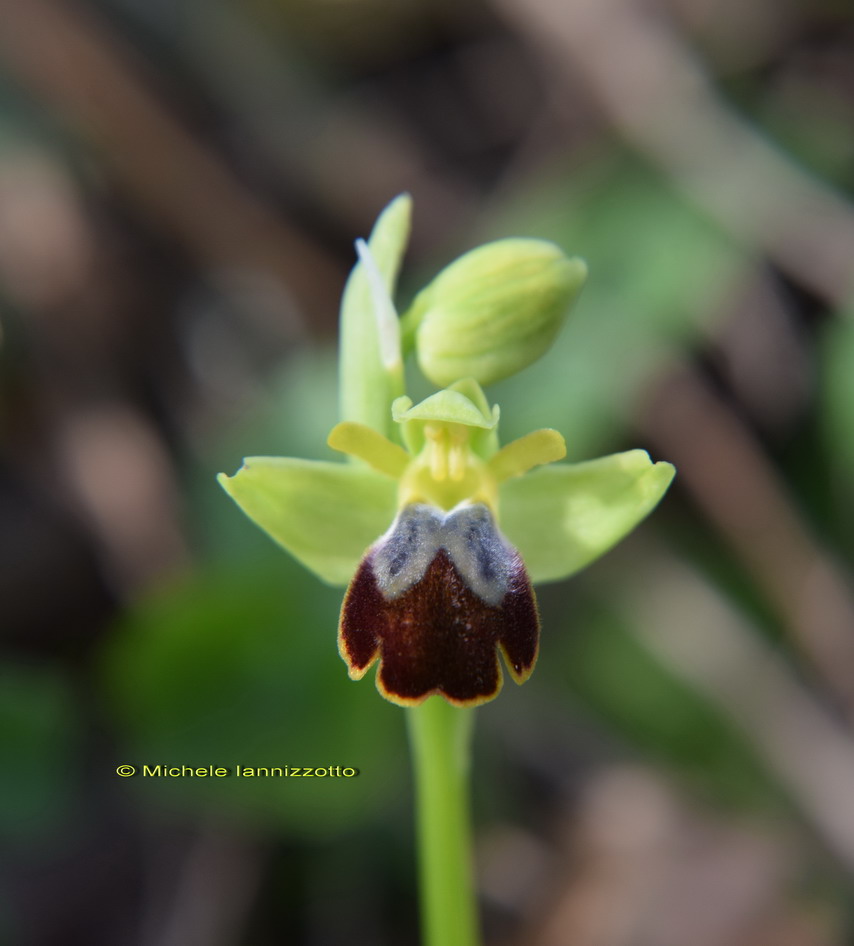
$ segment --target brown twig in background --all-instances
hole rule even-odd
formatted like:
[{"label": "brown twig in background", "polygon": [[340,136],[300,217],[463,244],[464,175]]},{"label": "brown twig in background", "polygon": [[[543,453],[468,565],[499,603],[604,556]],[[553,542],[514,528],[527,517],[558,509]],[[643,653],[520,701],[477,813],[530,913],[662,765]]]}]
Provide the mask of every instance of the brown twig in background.
[{"label": "brown twig in background", "polygon": [[44,0],[0,0],[0,66],[26,89],[65,117],[88,146],[93,148],[118,183],[156,227],[181,243],[188,253],[207,267],[257,270],[278,281],[310,316],[331,322],[344,275],[311,238],[271,212],[235,176],[224,162],[183,127],[147,84],[128,50],[90,15],[68,4]]},{"label": "brown twig in background", "polygon": [[854,597],[847,581],[832,558],[821,546],[796,510],[782,482],[748,430],[697,373],[685,368],[671,372],[658,386],[641,420],[642,429],[662,454],[677,465],[680,481],[730,546],[746,570],[767,597],[790,636],[848,718],[854,721]]},{"label": "brown twig in background", "polygon": [[804,847],[787,827],[755,824],[737,819],[724,820],[685,798],[661,773],[639,767],[619,766],[604,767],[587,781],[571,812],[565,812],[559,839],[564,869],[553,871],[548,882],[541,885],[539,907],[532,915],[533,931],[515,941],[521,946],[564,946],[569,943],[626,946],[643,942],[664,946],[769,946],[831,946],[830,923],[805,904],[792,902],[789,893]]},{"label": "brown twig in background", "polygon": [[577,94],[580,77],[619,133],[639,151],[664,170],[677,187],[706,214],[749,249],[760,249],[796,280],[838,306],[847,303],[854,284],[850,267],[854,254],[854,212],[843,197],[799,167],[756,130],[726,106],[713,89],[700,63],[663,19],[639,3],[628,0],[495,0],[496,5],[517,30],[535,43],[571,91]]},{"label": "brown twig in background", "polygon": [[626,605],[633,618],[631,623],[646,645],[668,670],[687,680],[747,737],[755,753],[783,785],[824,843],[854,874],[854,812],[850,803],[854,790],[854,752],[849,731],[819,704],[754,628],[705,582],[660,547],[645,557],[645,564],[636,576]]},{"label": "brown twig in background", "polygon": [[162,876],[163,851],[151,851],[150,880],[153,894],[149,898],[149,915],[144,918],[140,940],[143,946],[183,946],[190,943],[203,943],[207,946],[229,946],[243,939],[248,914],[257,895],[265,853],[255,841],[217,823],[209,824],[202,822],[196,828],[196,835],[185,844],[184,856],[177,875]]}]

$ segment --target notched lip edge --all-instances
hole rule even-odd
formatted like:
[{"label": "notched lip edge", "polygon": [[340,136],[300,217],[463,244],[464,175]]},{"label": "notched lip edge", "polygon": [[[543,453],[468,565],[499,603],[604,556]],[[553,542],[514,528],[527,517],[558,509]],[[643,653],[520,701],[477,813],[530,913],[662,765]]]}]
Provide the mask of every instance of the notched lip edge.
[{"label": "notched lip edge", "polygon": [[[518,675],[508,657],[504,644],[499,642],[496,647],[496,658],[498,677],[496,688],[492,692],[468,699],[458,699],[449,695],[440,687],[435,687],[421,695],[416,697],[407,697],[395,693],[383,685],[381,676],[382,658],[381,650],[379,646],[370,661],[362,668],[357,667],[349,656],[343,643],[343,637],[339,633],[339,653],[347,665],[349,678],[354,681],[360,681],[372,668],[376,667],[375,684],[380,695],[391,703],[405,707],[418,706],[431,696],[440,696],[452,705],[462,708],[471,708],[486,704],[496,698],[503,688],[505,670],[515,684],[521,685],[527,681],[533,673],[539,657],[539,640],[532,662]],[[500,651],[501,660],[498,655]]]},{"label": "notched lip edge", "polygon": [[[459,708],[473,708],[489,702],[496,698],[502,690],[504,679],[501,665],[498,663],[498,678],[495,690],[489,694],[466,700],[462,700],[454,698],[445,693],[440,687],[436,687],[417,697],[404,697],[390,692],[382,684],[379,666],[377,671],[375,681],[378,692],[388,701],[401,706],[410,708],[420,705],[431,696],[440,696],[448,703]],[[496,652],[496,661],[498,662],[498,657]]]}]

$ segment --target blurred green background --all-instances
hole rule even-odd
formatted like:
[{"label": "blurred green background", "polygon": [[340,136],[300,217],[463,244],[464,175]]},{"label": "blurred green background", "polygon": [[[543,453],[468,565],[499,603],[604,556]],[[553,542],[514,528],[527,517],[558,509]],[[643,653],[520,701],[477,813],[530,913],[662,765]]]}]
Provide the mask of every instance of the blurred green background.
[{"label": "blurred green background", "polygon": [[[214,483],[215,472],[236,470],[244,453],[332,458],[324,440],[336,417],[336,307],[358,238],[397,192],[414,195],[414,234],[402,281],[402,304],[452,257],[484,240],[518,234],[548,238],[589,261],[590,280],[557,345],[538,365],[487,392],[501,407],[504,439],[549,424],[564,433],[573,461],[640,446],[680,470],[666,501],[632,538],[576,579],[540,589],[544,628],[540,663],[532,681],[479,710],[474,772],[480,897],[489,946],[839,946],[854,942],[854,530],[854,208],[854,13],[835,0],[396,0],[0,0],[0,837],[0,940],[20,946],[406,946],[417,942],[409,773],[402,715],[366,682],[351,684],[334,646],[340,591],[321,586],[244,519]],[[118,778],[118,764],[356,766],[357,779]]]}]

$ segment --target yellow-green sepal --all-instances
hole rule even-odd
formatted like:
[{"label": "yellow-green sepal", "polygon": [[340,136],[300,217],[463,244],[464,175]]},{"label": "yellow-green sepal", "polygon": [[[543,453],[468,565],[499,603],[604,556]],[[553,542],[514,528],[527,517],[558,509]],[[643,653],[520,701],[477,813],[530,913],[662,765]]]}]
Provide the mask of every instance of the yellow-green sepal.
[{"label": "yellow-green sepal", "polygon": [[252,457],[245,459],[243,466],[232,478],[220,473],[218,481],[245,514],[304,565],[325,581],[334,585],[347,585],[366,550],[386,529],[396,514],[397,485],[394,480],[366,467],[289,458]]},{"label": "yellow-green sepal", "polygon": [[644,450],[632,450],[581,463],[548,465],[502,483],[499,492],[501,530],[520,553],[534,582],[558,580],[578,572],[607,551],[637,526],[661,500],[675,474],[674,466],[665,462],[653,463]]},{"label": "yellow-green sepal", "polygon": [[340,415],[341,419],[366,424],[386,436],[396,436],[396,430],[391,422],[390,405],[404,390],[403,361],[400,349],[399,330],[391,301],[410,230],[411,198],[404,193],[391,202],[379,216],[367,244],[368,258],[362,253],[346,284],[342,300],[340,320]]}]

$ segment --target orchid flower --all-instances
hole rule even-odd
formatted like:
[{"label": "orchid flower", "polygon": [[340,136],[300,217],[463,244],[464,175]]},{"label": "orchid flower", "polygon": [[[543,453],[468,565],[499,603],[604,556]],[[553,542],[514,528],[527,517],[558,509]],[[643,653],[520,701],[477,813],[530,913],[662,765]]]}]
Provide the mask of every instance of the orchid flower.
[{"label": "orchid flower", "polygon": [[[400,321],[391,298],[408,233],[410,199],[401,196],[380,217],[368,244],[358,241],[359,260],[343,295],[341,344],[342,421],[329,433],[328,445],[350,456],[349,463],[266,457],[249,457],[234,477],[219,475],[222,486],[252,520],[324,582],[348,586],[339,623],[338,648],[354,680],[378,663],[376,685],[384,697],[401,705],[415,705],[436,693],[455,706],[473,706],[495,698],[503,683],[499,651],[513,680],[520,684],[530,676],[538,655],[539,619],[532,583],[563,579],[586,567],[632,530],[659,502],[674,475],[673,467],[637,449],[580,463],[564,463],[565,439],[554,430],[540,430],[500,447],[498,436],[499,407],[490,405],[481,386],[526,368],[549,347],[586,276],[586,266],[546,241],[512,239],[485,245],[453,262],[421,292]],[[403,392],[403,362],[412,350],[424,374],[443,388],[415,405]]]}]

